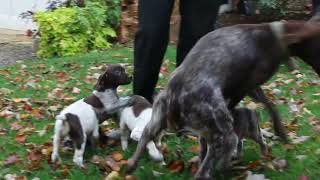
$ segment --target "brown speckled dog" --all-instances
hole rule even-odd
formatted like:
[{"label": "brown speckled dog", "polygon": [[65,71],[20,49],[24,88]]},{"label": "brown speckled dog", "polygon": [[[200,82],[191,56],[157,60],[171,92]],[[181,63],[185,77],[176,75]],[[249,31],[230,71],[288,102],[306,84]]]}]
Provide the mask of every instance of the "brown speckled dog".
[{"label": "brown speckled dog", "polygon": [[[182,64],[173,72],[167,86],[158,96],[154,103],[152,118],[144,130],[142,137],[134,154],[128,161],[128,171],[132,171],[136,167],[138,160],[144,151],[147,143],[152,140],[165,128],[170,128],[175,130],[188,129],[199,134],[201,149],[200,158],[201,164],[195,176],[196,179],[211,179],[213,156],[221,157],[216,167],[224,168],[229,166],[231,156],[236,148],[238,139],[233,128],[233,118],[231,112],[244,97],[269,80],[276,71],[281,63],[289,59],[290,55],[297,55],[320,75],[320,25],[314,17],[312,21],[277,22],[265,24],[237,25],[219,29],[208,34],[199,40],[189,53]],[[216,155],[214,149],[217,137],[222,137],[221,142],[223,149],[220,155]]]}]

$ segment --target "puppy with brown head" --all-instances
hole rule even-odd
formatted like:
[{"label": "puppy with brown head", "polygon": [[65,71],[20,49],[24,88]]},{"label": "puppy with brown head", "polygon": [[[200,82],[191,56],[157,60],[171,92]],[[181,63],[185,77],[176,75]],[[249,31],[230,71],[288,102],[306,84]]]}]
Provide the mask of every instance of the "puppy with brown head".
[{"label": "puppy with brown head", "polygon": [[[141,140],[142,133],[144,129],[151,119],[152,113],[152,106],[148,101],[148,100],[141,96],[135,95],[132,98],[134,99],[134,103],[132,106],[126,107],[120,110],[119,113],[119,121],[121,133],[121,140],[122,150],[126,150],[128,145],[128,141],[129,137],[134,140],[137,141]],[[158,150],[154,142],[155,141],[150,141],[146,146],[147,149],[150,156],[152,160],[160,162],[163,161],[163,157],[162,153]]]},{"label": "puppy with brown head", "polygon": [[131,80],[123,67],[119,65],[109,65],[104,73],[99,78],[92,95],[86,98],[78,100],[67,107],[58,115],[56,117],[53,142],[53,150],[51,158],[54,163],[59,157],[58,150],[61,138],[68,136],[70,137],[74,144],[75,150],[73,161],[79,166],[83,167],[83,155],[87,139],[91,139],[93,144],[99,137],[99,122],[105,119],[106,115],[117,112],[119,109],[133,104],[132,98],[127,97],[119,100],[117,93],[117,87],[120,85],[130,84]]}]

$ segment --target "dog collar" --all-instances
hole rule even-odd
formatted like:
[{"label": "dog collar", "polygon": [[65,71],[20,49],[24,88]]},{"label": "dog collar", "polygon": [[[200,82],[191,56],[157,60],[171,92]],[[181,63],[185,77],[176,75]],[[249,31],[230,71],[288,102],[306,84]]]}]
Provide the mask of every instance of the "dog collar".
[{"label": "dog collar", "polygon": [[270,28],[273,33],[276,37],[280,44],[282,48],[286,50],[287,49],[287,45],[285,43],[283,39],[283,35],[285,34],[285,27],[284,23],[280,21],[275,21],[277,22],[273,22],[269,23]]}]

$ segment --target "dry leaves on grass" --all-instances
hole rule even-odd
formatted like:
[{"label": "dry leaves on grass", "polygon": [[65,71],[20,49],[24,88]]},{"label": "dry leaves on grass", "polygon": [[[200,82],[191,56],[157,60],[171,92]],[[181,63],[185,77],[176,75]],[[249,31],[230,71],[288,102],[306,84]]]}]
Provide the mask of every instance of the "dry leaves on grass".
[{"label": "dry leaves on grass", "polygon": [[115,171],[119,172],[122,166],[126,164],[127,163],[124,159],[123,161],[123,155],[117,152],[116,152],[111,155],[105,157],[97,156],[93,156],[92,160],[90,161],[94,164],[98,166],[100,170],[110,173],[111,171]]},{"label": "dry leaves on grass", "polygon": [[314,116],[313,116],[308,119],[309,123],[313,126],[312,129],[313,131],[318,132],[320,133],[320,119],[319,119]]},{"label": "dry leaves on grass", "polygon": [[4,176],[4,180],[27,180],[27,177],[25,176],[19,176],[15,174],[7,174]]},{"label": "dry leaves on grass", "polygon": [[44,159],[44,155],[43,155],[41,150],[32,150],[34,151],[29,151],[27,156],[28,162],[28,169],[31,170],[36,170],[40,168],[42,166],[40,166],[43,159]]},{"label": "dry leaves on grass", "polygon": [[20,161],[19,156],[18,155],[14,153],[15,154],[11,154],[3,163],[5,166],[12,165]]},{"label": "dry leaves on grass", "polygon": [[183,171],[185,166],[184,161],[182,160],[174,160],[176,161],[171,161],[169,164],[168,169],[169,167],[170,172],[175,173],[179,173]]}]

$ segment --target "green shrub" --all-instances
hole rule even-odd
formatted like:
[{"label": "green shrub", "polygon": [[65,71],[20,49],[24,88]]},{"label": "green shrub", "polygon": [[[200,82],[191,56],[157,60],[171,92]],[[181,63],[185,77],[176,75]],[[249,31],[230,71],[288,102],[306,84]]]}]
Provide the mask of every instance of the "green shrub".
[{"label": "green shrub", "polygon": [[40,41],[39,49],[37,53],[39,57],[68,56],[95,50],[102,50],[110,47],[112,45],[107,41],[111,37],[115,37],[116,35],[114,31],[110,26],[106,24],[107,12],[108,11],[107,6],[104,6],[98,3],[87,2],[85,7],[81,8],[77,7],[62,7],[53,11],[41,12],[36,13],[33,17],[39,27]]},{"label": "green shrub", "polygon": [[100,3],[105,6],[109,8],[108,9],[106,13],[106,20],[105,20],[107,24],[114,28],[117,28],[119,24],[120,19],[121,7],[120,0],[87,0],[91,2],[96,2]]},{"label": "green shrub", "polygon": [[267,15],[274,15],[279,16],[284,15],[284,12],[287,2],[286,0],[258,0],[258,5],[260,10],[262,14]]}]

